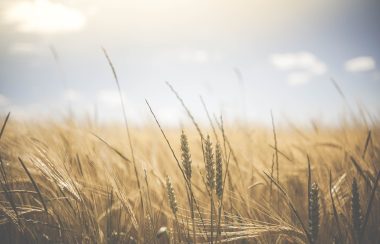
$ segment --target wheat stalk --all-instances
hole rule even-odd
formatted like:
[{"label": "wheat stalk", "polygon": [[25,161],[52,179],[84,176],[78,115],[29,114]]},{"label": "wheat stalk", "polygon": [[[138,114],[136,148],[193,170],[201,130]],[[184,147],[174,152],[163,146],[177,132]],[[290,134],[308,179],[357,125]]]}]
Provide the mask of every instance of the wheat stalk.
[{"label": "wheat stalk", "polygon": [[222,208],[223,190],[223,164],[221,147],[220,147],[219,143],[217,143],[215,149],[215,154],[216,174],[216,196],[217,194],[219,204],[218,209],[218,217],[217,234],[217,239],[216,237],[217,241],[220,233],[221,217]]},{"label": "wheat stalk", "polygon": [[218,198],[219,202],[222,198],[223,190],[223,171],[222,158],[222,154],[221,149],[219,144],[217,142],[215,149],[215,157],[216,175],[216,179],[215,177],[216,185],[216,194]]},{"label": "wheat stalk", "polygon": [[360,204],[360,197],[356,178],[354,178],[352,184],[351,206],[352,221],[353,229],[353,234],[355,239],[357,243],[359,243],[359,239],[362,227],[362,216]]},{"label": "wheat stalk", "polygon": [[9,111],[4,121],[0,131],[0,140],[3,134],[7,123],[10,116],[10,112]]},{"label": "wheat stalk", "polygon": [[310,240],[311,244],[317,243],[316,242],[318,238],[320,214],[319,197],[319,189],[317,184],[313,183],[310,190],[309,195],[309,232]]},{"label": "wheat stalk", "polygon": [[[190,151],[187,137],[183,130],[182,131],[180,140],[181,146],[181,157],[183,169],[188,183],[189,191],[192,192],[192,188],[191,179],[192,173],[191,164],[192,164]],[[193,242],[196,243],[195,223],[194,214],[194,203],[193,196],[191,193],[186,195],[188,195],[188,197],[191,215],[192,222]]]},{"label": "wheat stalk", "polygon": [[213,157],[213,150],[209,135],[208,135],[204,145],[205,153],[205,162],[207,186],[209,188],[210,192],[211,196],[213,191],[215,187],[215,163]]},{"label": "wheat stalk", "polygon": [[171,210],[175,217],[177,216],[177,214],[178,208],[175,194],[174,189],[173,187],[170,179],[169,176],[166,176],[166,186],[168,198],[169,205]]},{"label": "wheat stalk", "polygon": [[211,228],[210,232],[211,239],[211,243],[213,243],[213,207],[214,203],[213,196],[213,191],[215,187],[215,164],[213,156],[213,150],[209,135],[207,135],[207,139],[205,140],[204,151],[205,151],[204,155],[205,159],[206,177],[206,183],[209,190],[210,198],[210,204],[211,206],[210,215]]},{"label": "wheat stalk", "polygon": [[190,183],[191,181],[192,172],[191,165],[192,161],[191,160],[191,156],[187,137],[183,131],[182,131],[180,140],[181,146],[181,159],[183,168],[185,173],[186,178]]}]

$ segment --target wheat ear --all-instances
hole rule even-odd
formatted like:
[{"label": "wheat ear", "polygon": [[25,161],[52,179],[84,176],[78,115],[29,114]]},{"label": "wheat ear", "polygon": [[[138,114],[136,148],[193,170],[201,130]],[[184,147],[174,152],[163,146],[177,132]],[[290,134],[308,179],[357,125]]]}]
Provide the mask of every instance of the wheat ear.
[{"label": "wheat ear", "polygon": [[317,184],[313,183],[310,190],[309,195],[309,230],[310,240],[311,244],[312,244],[316,243],[318,235],[319,229],[320,212],[319,199],[319,189]]},{"label": "wheat ear", "polygon": [[356,178],[353,179],[352,187],[351,206],[352,219],[354,239],[358,242],[359,242],[359,237],[361,232],[362,224],[362,217],[360,203],[360,197]]},{"label": "wheat ear", "polygon": [[204,146],[205,154],[205,158],[206,178],[206,182],[208,189],[209,187],[210,199],[210,206],[211,204],[210,216],[211,228],[210,232],[211,240],[211,244],[213,243],[213,212],[214,208],[213,207],[214,203],[213,196],[213,191],[215,187],[215,164],[213,156],[213,150],[209,135],[208,135]]},{"label": "wheat ear", "polygon": [[[192,171],[191,164],[192,164],[190,151],[186,134],[182,131],[180,140],[181,146],[181,158],[182,164],[187,182],[188,182],[188,186],[191,193],[192,190],[192,186],[191,181]],[[193,195],[190,193],[188,196],[189,203],[191,215],[192,222],[193,242],[196,243],[195,223],[194,212],[194,204]]]}]

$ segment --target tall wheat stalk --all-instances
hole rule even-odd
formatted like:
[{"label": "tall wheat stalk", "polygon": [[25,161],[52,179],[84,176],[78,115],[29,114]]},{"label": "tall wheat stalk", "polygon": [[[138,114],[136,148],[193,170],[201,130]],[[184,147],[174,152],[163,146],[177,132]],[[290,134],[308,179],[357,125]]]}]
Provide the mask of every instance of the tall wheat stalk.
[{"label": "tall wheat stalk", "polygon": [[310,190],[309,195],[309,232],[310,240],[311,244],[315,244],[316,243],[318,238],[320,213],[319,200],[319,189],[317,184],[313,183]]},{"label": "tall wheat stalk", "polygon": [[[208,236],[204,221],[201,213],[200,208],[195,197],[194,198],[194,193],[192,189],[189,185],[189,181],[186,180],[186,174],[178,158],[175,153],[173,148],[170,143],[165,133],[156,116],[152,108],[147,100],[145,100],[146,103],[153,117],[161,132],[161,133],[165,140],[172,154],[173,158],[174,158],[181,173],[185,181],[186,186],[189,191],[195,206],[198,214],[201,221],[202,226],[207,240]],[[203,151],[203,147],[202,145],[202,149]]]},{"label": "tall wheat stalk", "polygon": [[220,146],[218,142],[215,147],[215,154],[216,174],[216,195],[218,199],[218,205],[217,234],[216,241],[218,241],[218,238],[220,234],[221,216],[222,211],[223,191],[223,164],[221,147]]},{"label": "tall wheat stalk", "polygon": [[353,230],[353,234],[354,238],[357,243],[360,243],[360,235],[362,227],[362,216],[360,204],[360,198],[359,191],[356,178],[354,178],[352,184],[351,206],[351,210]]},{"label": "tall wheat stalk", "polygon": [[[186,179],[188,182],[189,191],[192,192],[192,184],[191,180],[192,172],[191,164],[192,164],[190,151],[188,143],[188,139],[183,130],[182,131],[180,140],[181,148],[181,155],[182,165],[185,173]],[[191,215],[192,222],[193,242],[196,243],[195,221],[194,210],[194,203],[193,196],[191,193],[187,193],[188,197]]]},{"label": "tall wheat stalk", "polygon": [[122,111],[124,122],[126,128],[129,146],[131,153],[134,169],[136,180],[138,186],[140,197],[141,206],[142,212],[142,219],[144,219],[144,204],[142,192],[141,185],[137,169],[136,160],[135,161],[134,150],[131,135],[129,128],[129,125],[127,117],[126,112],[124,101],[122,94],[120,85],[116,71],[111,59],[110,58],[106,50],[107,49],[102,48],[104,54],[108,62],[114,76],[115,81],[117,86],[121,105],[122,107]]},{"label": "tall wheat stalk", "polygon": [[205,151],[205,159],[206,179],[206,183],[209,190],[210,198],[210,203],[211,207],[210,212],[210,217],[211,227],[210,231],[211,241],[210,239],[211,244],[213,243],[213,215],[214,207],[213,209],[214,203],[214,196],[213,198],[214,193],[213,193],[215,186],[215,165],[212,144],[209,135],[208,135],[205,141],[204,149]]},{"label": "tall wheat stalk", "polygon": [[178,238],[179,241],[181,238],[180,229],[178,225],[179,223],[177,215],[178,207],[176,197],[173,186],[169,177],[170,176],[166,176],[166,187],[168,198],[168,202],[171,210],[175,218],[175,224],[177,228]]}]

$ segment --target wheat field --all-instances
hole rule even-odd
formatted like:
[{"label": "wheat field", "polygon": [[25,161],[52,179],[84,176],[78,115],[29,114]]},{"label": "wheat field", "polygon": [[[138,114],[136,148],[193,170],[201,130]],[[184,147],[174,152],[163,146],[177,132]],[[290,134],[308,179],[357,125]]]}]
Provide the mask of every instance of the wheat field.
[{"label": "wheat field", "polygon": [[246,243],[380,243],[380,224],[379,159],[380,147],[378,139],[380,131],[377,122],[366,123],[358,119],[342,120],[339,126],[329,127],[317,122],[308,127],[292,126],[276,126],[276,119],[271,127],[238,122],[223,123],[222,118],[216,117],[207,124],[198,125],[194,119],[181,128],[159,126],[159,121],[144,125],[127,127],[129,135],[122,124],[97,124],[90,120],[86,122],[68,118],[64,121],[16,121],[10,115],[3,124],[0,141],[1,171],[0,234],[2,243]]},{"label": "wheat field", "polygon": [[380,0],[68,0],[0,0],[0,244],[316,244],[380,244]]}]

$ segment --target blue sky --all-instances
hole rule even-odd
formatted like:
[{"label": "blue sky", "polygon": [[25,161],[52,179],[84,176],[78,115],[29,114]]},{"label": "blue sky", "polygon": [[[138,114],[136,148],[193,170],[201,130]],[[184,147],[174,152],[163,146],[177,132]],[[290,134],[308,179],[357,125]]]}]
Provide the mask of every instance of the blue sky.
[{"label": "blue sky", "polygon": [[247,119],[251,121],[269,122],[271,109],[278,120],[289,120],[305,124],[316,119],[334,123],[346,109],[344,103],[329,79],[334,78],[343,90],[351,107],[364,106],[373,115],[378,115],[380,110],[378,94],[380,90],[380,27],[380,2],[373,0],[302,1],[298,0],[270,1],[194,1],[187,0],[137,1],[99,0],[55,1],[41,0],[31,1],[3,0],[0,5],[0,110],[3,114],[9,111],[19,118],[58,117],[66,113],[69,107],[79,116],[93,115],[96,109],[99,120],[121,120],[120,105],[111,71],[101,50],[101,46],[106,48],[116,68],[125,97],[128,115],[133,122],[141,122],[150,119],[144,99],[148,99],[161,120],[168,124],[177,124],[185,119],[184,111],[164,82],[169,81],[178,91],[199,120],[206,119],[199,98],[201,94],[213,113],[222,113],[229,119]]}]

